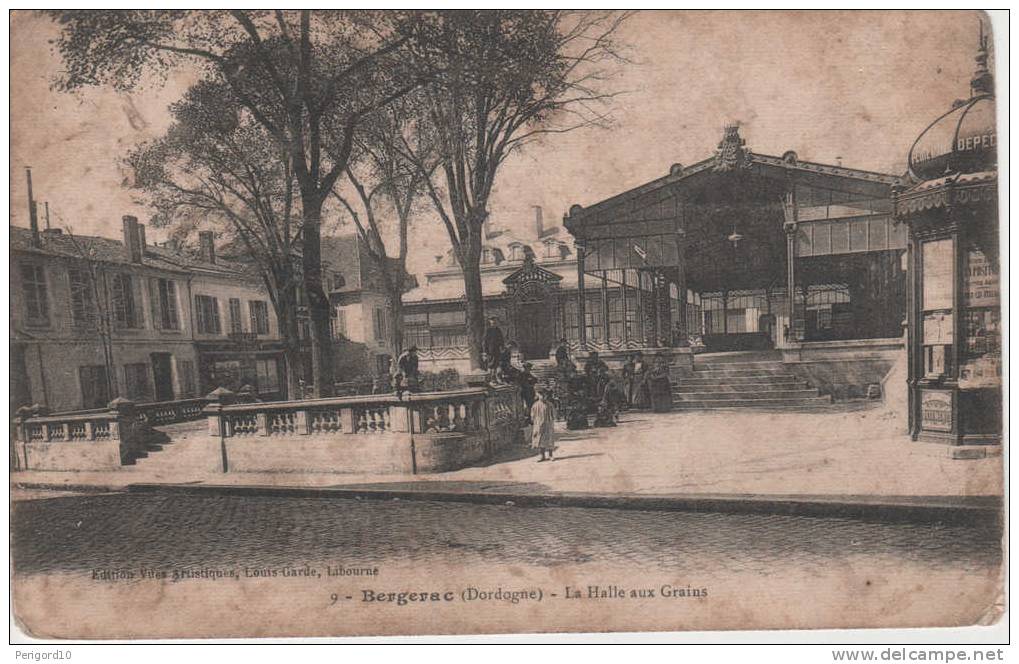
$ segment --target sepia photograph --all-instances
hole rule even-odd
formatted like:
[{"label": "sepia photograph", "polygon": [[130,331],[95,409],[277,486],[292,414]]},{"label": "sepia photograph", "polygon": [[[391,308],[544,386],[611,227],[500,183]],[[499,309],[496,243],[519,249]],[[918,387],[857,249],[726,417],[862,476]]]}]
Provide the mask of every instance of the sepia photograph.
[{"label": "sepia photograph", "polygon": [[27,642],[515,635],[673,633],[759,631],[991,627],[1007,616],[1005,553],[1007,289],[1003,298],[997,136],[996,87],[1007,99],[1007,18],[981,11],[124,9],[10,11],[9,336],[11,623]]}]

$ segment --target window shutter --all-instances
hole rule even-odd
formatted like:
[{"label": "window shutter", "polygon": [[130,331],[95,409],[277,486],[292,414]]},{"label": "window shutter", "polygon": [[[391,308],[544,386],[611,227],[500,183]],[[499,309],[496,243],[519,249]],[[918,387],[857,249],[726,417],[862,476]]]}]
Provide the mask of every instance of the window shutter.
[{"label": "window shutter", "polygon": [[222,334],[222,328],[220,318],[220,314],[218,306],[218,299],[214,297],[210,298],[214,325],[213,325],[215,334]]},{"label": "window shutter", "polygon": [[160,308],[159,280],[155,278],[149,278],[149,295],[152,329],[162,329],[163,324]]},{"label": "window shutter", "polygon": [[177,302],[175,282],[170,280],[165,280],[166,296],[166,304],[168,327],[175,330],[179,329],[180,325],[177,308]]},{"label": "window shutter", "polygon": [[196,323],[198,331],[202,333],[207,332],[207,323],[201,297],[196,295],[195,298],[195,305]]},{"label": "window shutter", "polygon": [[250,329],[253,334],[258,334],[259,330],[258,311],[258,307],[254,301],[249,301],[248,304],[250,320]]}]

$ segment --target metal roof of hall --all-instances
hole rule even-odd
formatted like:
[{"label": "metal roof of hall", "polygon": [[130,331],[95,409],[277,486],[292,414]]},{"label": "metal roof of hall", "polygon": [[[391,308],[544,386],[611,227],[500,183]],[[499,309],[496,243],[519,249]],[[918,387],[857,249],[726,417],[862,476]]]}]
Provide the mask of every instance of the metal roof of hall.
[{"label": "metal roof of hall", "polygon": [[856,182],[866,186],[890,187],[903,181],[902,177],[885,173],[798,160],[796,152],[788,151],[780,157],[753,153],[745,147],[745,141],[738,136],[737,126],[729,126],[714,155],[687,167],[674,163],[666,175],[588,206],[572,205],[564,221],[567,228],[619,205],[706,172],[728,172],[757,166],[792,173],[799,173],[816,178],[839,178]]}]

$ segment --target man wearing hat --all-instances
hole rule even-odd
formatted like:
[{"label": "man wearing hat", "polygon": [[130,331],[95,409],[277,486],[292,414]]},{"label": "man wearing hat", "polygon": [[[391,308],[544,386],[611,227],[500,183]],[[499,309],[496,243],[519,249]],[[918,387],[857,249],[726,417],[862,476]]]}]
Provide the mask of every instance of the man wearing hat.
[{"label": "man wearing hat", "polygon": [[397,361],[398,375],[402,376],[404,383],[409,391],[417,391],[419,383],[419,360],[417,354],[419,348],[415,345],[409,348],[401,354]]},{"label": "man wearing hat", "polygon": [[483,346],[482,351],[485,358],[487,358],[485,368],[494,373],[495,368],[498,366],[499,361],[502,356],[503,350],[505,344],[503,332],[498,326],[498,320],[494,317],[489,317],[483,340]]}]

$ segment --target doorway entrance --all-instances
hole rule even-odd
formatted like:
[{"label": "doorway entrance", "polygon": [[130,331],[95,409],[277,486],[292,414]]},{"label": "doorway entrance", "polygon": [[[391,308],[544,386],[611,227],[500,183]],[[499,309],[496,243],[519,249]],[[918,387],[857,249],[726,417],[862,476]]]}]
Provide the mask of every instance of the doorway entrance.
[{"label": "doorway entrance", "polygon": [[172,379],[172,355],[169,353],[151,353],[151,360],[155,389],[155,401],[170,401],[174,399],[174,393]]},{"label": "doorway entrance", "polygon": [[538,359],[546,359],[553,342],[553,318],[552,313],[544,300],[521,303],[518,309],[518,317],[515,322],[520,350],[524,358],[529,360]]}]

